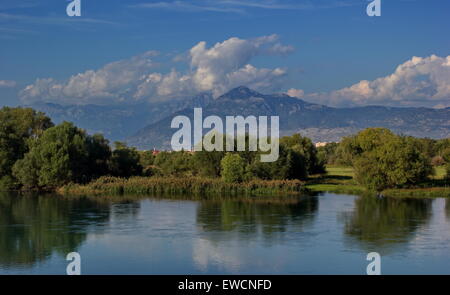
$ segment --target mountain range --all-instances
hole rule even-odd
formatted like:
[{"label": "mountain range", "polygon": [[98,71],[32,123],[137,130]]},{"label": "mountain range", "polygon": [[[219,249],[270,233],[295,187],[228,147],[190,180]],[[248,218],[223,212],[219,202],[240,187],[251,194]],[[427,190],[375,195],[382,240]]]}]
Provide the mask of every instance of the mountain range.
[{"label": "mountain range", "polygon": [[[203,110],[203,117],[211,115],[219,116],[224,120],[226,116],[280,116],[280,135],[290,135],[294,133],[298,133],[311,138],[314,142],[327,141],[338,141],[344,136],[349,135],[368,127],[386,127],[397,133],[419,137],[443,138],[450,137],[450,108],[442,109],[414,108],[401,108],[374,106],[347,108],[335,108],[307,102],[300,99],[291,97],[285,94],[277,94],[265,95],[252,90],[246,87],[238,87],[210,102]],[[193,108],[186,108],[171,115],[142,129],[133,136],[127,139],[128,144],[144,149],[157,148],[168,149],[172,135],[176,130],[170,128],[172,118],[178,115],[183,115],[193,119]]]},{"label": "mountain range", "polygon": [[28,106],[45,113],[57,124],[66,121],[72,122],[77,126],[86,130],[89,134],[100,133],[111,141],[122,141],[133,135],[139,130],[150,124],[154,123],[178,111],[186,108],[203,107],[213,100],[212,95],[204,93],[196,96],[168,101],[148,103],[125,104],[105,105],[62,105],[51,103],[37,103]]},{"label": "mountain range", "polygon": [[262,94],[243,86],[234,89],[215,99],[210,94],[204,94],[191,98],[166,102],[137,104],[133,105],[98,106],[94,105],[76,106],[62,106],[55,104],[40,104],[31,106],[45,112],[57,123],[63,120],[70,121],[92,133],[98,132],[103,133],[109,140],[124,140],[130,145],[145,150],[154,149],[170,149],[170,141],[173,134],[176,130],[170,128],[172,119],[178,115],[184,115],[192,119],[194,106],[203,108],[203,117],[214,115],[224,118],[228,116],[279,116],[280,124],[280,135],[287,135],[298,133],[311,138],[315,142],[322,142],[339,141],[343,136],[347,136],[367,127],[386,127],[399,134],[409,135],[418,137],[441,138],[450,137],[450,108],[440,109],[401,107],[370,106],[346,108],[338,108],[312,103],[283,94]]}]

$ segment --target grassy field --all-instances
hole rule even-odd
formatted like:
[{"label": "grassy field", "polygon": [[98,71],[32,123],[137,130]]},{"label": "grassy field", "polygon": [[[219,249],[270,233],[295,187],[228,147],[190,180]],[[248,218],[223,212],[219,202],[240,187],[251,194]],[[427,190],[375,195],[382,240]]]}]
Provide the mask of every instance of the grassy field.
[{"label": "grassy field", "polygon": [[353,178],[354,176],[354,172],[352,167],[348,167],[328,165],[326,171],[327,169],[327,175],[322,175],[312,176],[307,183],[306,187],[313,191],[325,191],[338,193],[359,194],[366,193],[366,189],[356,183]]},{"label": "grassy field", "polygon": [[326,169],[327,169],[327,174],[331,176],[335,176],[354,177],[354,171],[352,167],[346,167],[340,166],[328,165]]},{"label": "grassy field", "polygon": [[[328,165],[326,175],[311,177],[306,186],[309,189],[313,191],[323,191],[348,194],[365,194],[370,193],[362,186],[356,183],[354,179],[354,172],[352,167],[348,167]],[[435,175],[431,177],[430,182],[422,184],[416,188],[408,189],[391,189],[381,192],[385,195],[400,197],[450,197],[450,187],[448,183],[444,181],[445,171],[445,167],[438,167],[435,171]]]}]

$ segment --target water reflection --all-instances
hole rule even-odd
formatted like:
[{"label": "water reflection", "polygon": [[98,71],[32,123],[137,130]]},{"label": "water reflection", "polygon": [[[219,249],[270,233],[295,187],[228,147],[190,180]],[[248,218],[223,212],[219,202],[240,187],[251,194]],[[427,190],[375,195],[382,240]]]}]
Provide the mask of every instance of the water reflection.
[{"label": "water reflection", "polygon": [[274,235],[286,232],[288,226],[290,225],[299,231],[312,221],[318,208],[318,198],[311,196],[305,196],[300,198],[266,199],[242,199],[215,201],[201,201],[197,213],[197,223],[201,230],[206,233],[211,232],[224,232],[235,231],[241,239],[251,239],[260,233],[267,239],[273,239]]},{"label": "water reflection", "polygon": [[0,194],[0,273],[62,273],[65,268],[64,256],[69,252],[78,251],[86,261],[84,274],[138,274],[261,273],[288,274],[303,273],[360,273],[366,270],[365,254],[376,251],[395,258],[386,270],[391,273],[409,272],[419,265],[422,272],[449,273],[450,257],[448,253],[450,220],[450,200],[376,198],[329,194],[314,196],[259,198],[226,198],[194,199],[190,196],[174,197],[115,197],[65,198],[53,196],[15,196],[8,194]]},{"label": "water reflection", "polygon": [[6,193],[0,193],[0,266],[31,266],[48,258],[54,253],[64,255],[77,249],[86,238],[88,227],[94,224],[101,224],[109,219],[109,210],[105,209],[106,204],[90,201],[86,199],[80,199],[68,201],[52,196],[44,197],[11,195]]},{"label": "water reflection", "polygon": [[450,221],[450,199],[447,199],[446,202],[445,210],[446,212],[446,216]]},{"label": "water reflection", "polygon": [[367,251],[388,252],[394,247],[407,242],[411,239],[418,228],[426,224],[430,219],[432,212],[432,199],[408,199],[382,198],[366,196],[355,199],[355,207],[352,213],[344,214],[345,230],[345,234],[349,237],[360,242]]}]

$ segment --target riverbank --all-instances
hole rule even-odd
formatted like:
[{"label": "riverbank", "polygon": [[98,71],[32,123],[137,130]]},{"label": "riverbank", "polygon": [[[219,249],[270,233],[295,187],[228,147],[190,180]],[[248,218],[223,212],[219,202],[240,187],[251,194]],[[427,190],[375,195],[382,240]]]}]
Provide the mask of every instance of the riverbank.
[{"label": "riverbank", "polygon": [[[64,195],[107,195],[160,194],[187,194],[199,196],[204,195],[225,195],[229,196],[246,195],[259,196],[292,195],[314,192],[328,192],[342,194],[362,195],[373,194],[354,180],[354,172],[352,167],[327,166],[327,174],[313,176],[306,183],[298,180],[254,180],[242,183],[228,183],[219,178],[183,177],[133,177],[129,178],[107,177],[102,177],[88,184],[69,184],[57,189],[57,193]],[[448,181],[444,180],[443,168],[437,170],[435,176],[426,183],[421,184],[414,188],[396,189],[389,189],[382,192],[383,195],[395,197],[450,197],[450,187]]]},{"label": "riverbank", "polygon": [[299,194],[307,191],[303,183],[298,180],[273,180],[269,181],[259,180],[254,180],[243,183],[227,183],[220,179],[193,177],[175,178],[177,177],[134,177],[128,178],[106,177],[102,177],[86,185],[76,184],[69,184],[57,189],[57,193],[64,195],[101,195],[108,194],[112,195],[137,194],[188,194],[201,195],[205,194],[234,195],[256,195]]},{"label": "riverbank", "polygon": [[[307,181],[306,188],[312,191],[319,192],[327,191],[328,192],[346,194],[355,194],[360,195],[370,193],[362,186],[358,184],[354,179],[354,172],[352,167],[346,167],[330,165],[327,168],[327,174],[314,176]],[[382,192],[383,195],[395,197],[450,197],[450,183],[444,180],[445,171],[444,167],[438,167],[434,176],[428,182],[421,184],[414,188],[396,189],[389,189]]]}]

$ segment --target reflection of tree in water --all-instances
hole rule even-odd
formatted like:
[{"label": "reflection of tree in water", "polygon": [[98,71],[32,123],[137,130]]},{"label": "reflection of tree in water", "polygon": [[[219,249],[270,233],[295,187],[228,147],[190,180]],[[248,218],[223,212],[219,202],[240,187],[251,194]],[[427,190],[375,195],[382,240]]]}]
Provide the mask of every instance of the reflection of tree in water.
[{"label": "reflection of tree in water", "polygon": [[407,199],[381,198],[365,196],[355,200],[355,208],[353,212],[344,216],[345,220],[345,234],[360,241],[368,251],[386,251],[399,244],[407,242],[411,239],[415,231],[419,227],[427,222],[431,216],[432,210],[432,200],[428,199]]},{"label": "reflection of tree in water", "polygon": [[45,260],[53,253],[64,255],[77,249],[86,238],[86,231],[88,226],[103,223],[109,219],[109,205],[105,203],[99,203],[86,199],[66,200],[53,196],[40,197],[22,196],[0,193],[0,266],[29,265]]},{"label": "reflection of tree in water", "polygon": [[140,211],[141,206],[139,202],[131,201],[120,201],[122,202],[112,204],[112,208],[111,212],[115,218],[113,219],[122,220],[126,219],[134,222],[136,221],[136,217]]},{"label": "reflection of tree in water", "polygon": [[445,210],[447,218],[450,219],[450,199],[446,199],[446,204],[445,209],[447,210]]},{"label": "reflection of tree in water", "polygon": [[205,232],[224,231],[233,231],[241,234],[241,238],[247,238],[256,235],[261,231],[265,238],[270,238],[275,234],[286,232],[288,226],[292,226],[293,230],[301,228],[313,220],[314,214],[318,208],[318,197],[305,196],[300,198],[291,198],[274,200],[254,199],[230,199],[219,201],[202,201],[197,212],[197,223]]}]

